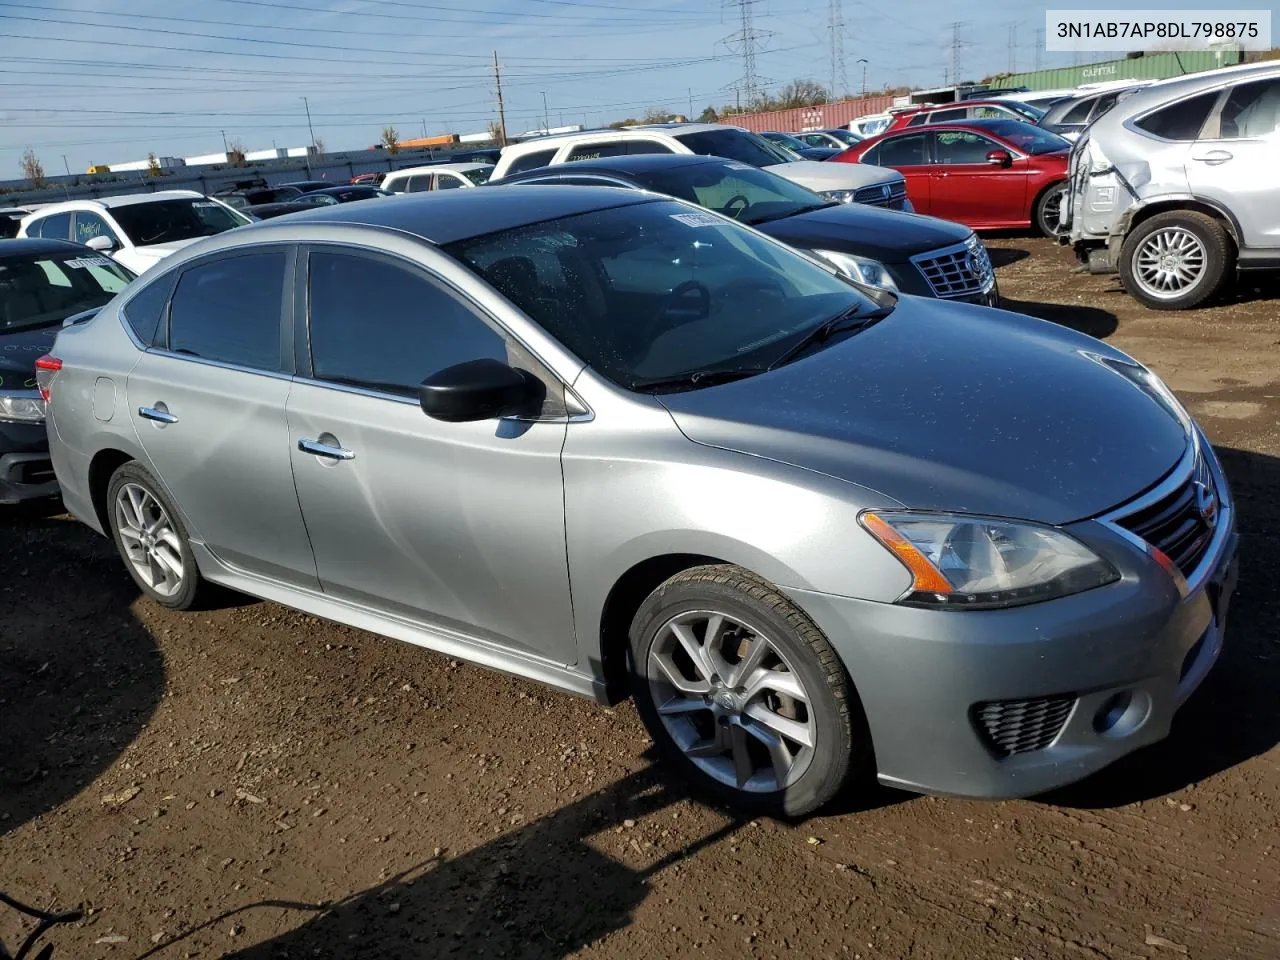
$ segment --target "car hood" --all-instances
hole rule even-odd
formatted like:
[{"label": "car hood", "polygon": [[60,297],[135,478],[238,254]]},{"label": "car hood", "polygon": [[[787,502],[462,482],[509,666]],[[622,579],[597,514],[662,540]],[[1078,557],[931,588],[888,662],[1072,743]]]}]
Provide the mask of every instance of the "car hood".
[{"label": "car hood", "polygon": [[137,255],[142,257],[156,260],[161,259],[197,242],[202,239],[200,237],[143,246],[135,246],[132,251]]},{"label": "car hood", "polygon": [[60,326],[54,325],[36,329],[11,331],[0,330],[0,389],[32,389],[36,359],[50,351]]},{"label": "car hood", "polygon": [[1189,442],[1185,425],[1131,379],[1094,358],[1125,362],[1128,358],[1098,341],[1037,319],[984,308],[904,296],[892,314],[872,327],[769,373],[709,388],[659,396],[682,432],[694,442],[779,461],[859,484],[911,508],[1003,516],[1060,524],[1098,515],[1144,491],[1174,467]]},{"label": "car hood", "polygon": [[793,246],[809,249],[825,249],[873,257],[884,262],[901,263],[918,254],[966,242],[972,232],[969,228],[933,217],[888,210],[865,204],[839,204],[758,225],[758,229]]},{"label": "car hood", "polygon": [[763,168],[818,192],[832,190],[846,190],[903,179],[902,174],[896,170],[865,164],[848,164],[823,161],[798,160],[774,165]]}]

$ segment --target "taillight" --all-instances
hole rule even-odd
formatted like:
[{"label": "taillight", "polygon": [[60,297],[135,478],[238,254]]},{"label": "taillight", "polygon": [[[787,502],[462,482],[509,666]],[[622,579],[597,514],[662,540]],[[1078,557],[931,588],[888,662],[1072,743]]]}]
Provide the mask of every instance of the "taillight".
[{"label": "taillight", "polygon": [[47,404],[50,400],[52,383],[57,373],[62,367],[62,360],[51,355],[43,355],[35,361],[37,386],[42,398]]}]

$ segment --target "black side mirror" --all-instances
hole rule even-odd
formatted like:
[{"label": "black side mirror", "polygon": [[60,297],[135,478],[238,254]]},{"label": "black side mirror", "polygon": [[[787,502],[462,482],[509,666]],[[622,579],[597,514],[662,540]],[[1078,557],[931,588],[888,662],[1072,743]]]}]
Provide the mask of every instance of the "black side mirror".
[{"label": "black side mirror", "polygon": [[479,359],[450,366],[431,375],[419,386],[419,399],[423,411],[431,418],[447,422],[473,422],[536,412],[544,398],[545,386],[536,378],[495,359]]},{"label": "black side mirror", "polygon": [[1011,154],[1004,150],[990,150],[986,155],[986,162],[991,165],[1006,168],[1012,166],[1012,158]]}]

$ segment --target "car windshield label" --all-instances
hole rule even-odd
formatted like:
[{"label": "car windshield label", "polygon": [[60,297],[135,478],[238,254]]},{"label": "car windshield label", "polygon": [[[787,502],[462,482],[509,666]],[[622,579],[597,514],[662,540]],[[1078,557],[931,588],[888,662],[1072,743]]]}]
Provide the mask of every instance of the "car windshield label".
[{"label": "car windshield label", "polygon": [[196,208],[212,208],[220,206],[216,201],[193,201],[192,206]]},{"label": "car windshield label", "polygon": [[84,269],[95,266],[110,266],[112,262],[108,259],[103,257],[85,257],[64,261],[63,262],[65,266],[75,269]]},{"label": "car windshield label", "polygon": [[717,217],[708,213],[690,213],[671,214],[671,218],[692,227],[718,226],[722,221]]}]

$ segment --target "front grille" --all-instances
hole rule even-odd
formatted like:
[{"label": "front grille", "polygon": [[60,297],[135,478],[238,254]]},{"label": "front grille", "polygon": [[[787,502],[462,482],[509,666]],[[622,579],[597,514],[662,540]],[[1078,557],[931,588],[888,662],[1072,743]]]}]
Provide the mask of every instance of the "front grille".
[{"label": "front grille", "polygon": [[1068,694],[1041,698],[982,702],[973,706],[973,718],[981,736],[991,750],[999,756],[1006,757],[1043,749],[1051,745],[1062,729],[1075,703],[1075,696]]},{"label": "front grille", "polygon": [[1117,523],[1161,551],[1189,578],[1203,559],[1211,543],[1218,518],[1218,500],[1216,486],[1206,460],[1197,450],[1193,471],[1174,490],[1150,504],[1117,519]]},{"label": "front grille", "polygon": [[935,296],[941,298],[955,298],[971,296],[987,290],[994,281],[994,269],[985,247],[974,235],[964,243],[911,258],[928,282]]},{"label": "front grille", "polygon": [[898,180],[890,183],[861,188],[854,193],[854,202],[899,210],[905,208],[906,196],[906,180]]}]

